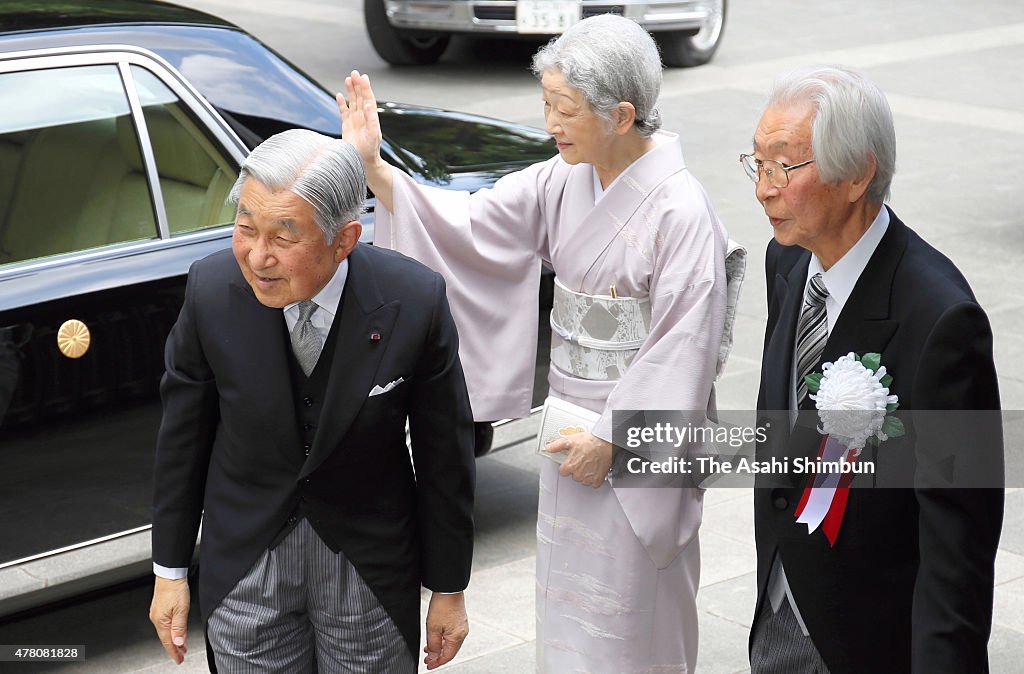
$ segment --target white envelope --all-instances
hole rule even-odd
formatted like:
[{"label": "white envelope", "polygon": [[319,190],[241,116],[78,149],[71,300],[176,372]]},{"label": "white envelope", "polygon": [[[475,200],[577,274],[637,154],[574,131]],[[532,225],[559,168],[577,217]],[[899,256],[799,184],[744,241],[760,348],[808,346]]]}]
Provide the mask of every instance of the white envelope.
[{"label": "white envelope", "polygon": [[404,377],[399,377],[399,378],[382,387],[379,385],[375,385],[371,390],[368,397],[372,397],[378,395],[389,392],[400,384],[404,382]]},{"label": "white envelope", "polygon": [[561,464],[569,454],[565,452],[547,452],[544,448],[547,443],[562,436],[585,430],[589,432],[601,415],[593,411],[549,395],[545,401],[538,432],[535,453],[539,455]]}]

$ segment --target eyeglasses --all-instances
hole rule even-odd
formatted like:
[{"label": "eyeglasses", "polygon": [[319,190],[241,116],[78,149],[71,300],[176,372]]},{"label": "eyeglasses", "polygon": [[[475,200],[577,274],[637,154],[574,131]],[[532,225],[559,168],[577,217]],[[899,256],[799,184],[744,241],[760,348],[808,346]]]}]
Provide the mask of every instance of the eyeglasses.
[{"label": "eyeglasses", "polygon": [[747,176],[756,184],[759,180],[759,175],[763,172],[770,185],[780,189],[789,186],[789,172],[815,162],[813,159],[789,166],[774,160],[760,160],[749,154],[740,154],[739,160]]}]

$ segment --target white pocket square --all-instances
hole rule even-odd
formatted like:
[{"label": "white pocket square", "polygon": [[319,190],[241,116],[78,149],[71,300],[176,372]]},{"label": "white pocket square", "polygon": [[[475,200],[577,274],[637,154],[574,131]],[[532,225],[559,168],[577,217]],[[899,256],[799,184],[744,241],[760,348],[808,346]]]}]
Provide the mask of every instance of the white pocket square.
[{"label": "white pocket square", "polygon": [[404,382],[404,377],[399,377],[399,378],[382,387],[379,385],[375,385],[371,390],[368,397],[371,397],[389,392],[400,384]]}]

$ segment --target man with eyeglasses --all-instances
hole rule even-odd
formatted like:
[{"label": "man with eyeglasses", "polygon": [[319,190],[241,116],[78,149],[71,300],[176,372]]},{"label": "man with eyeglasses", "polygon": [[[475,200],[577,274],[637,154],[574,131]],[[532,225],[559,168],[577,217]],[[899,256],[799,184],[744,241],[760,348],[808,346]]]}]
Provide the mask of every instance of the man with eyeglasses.
[{"label": "man with eyeglasses", "polygon": [[[872,356],[866,371],[851,363],[854,373],[870,377],[871,364],[885,387],[883,408],[898,396],[899,411],[958,410],[944,413],[952,419],[965,410],[999,410],[990,325],[968,284],[952,262],[909,229],[886,204],[895,167],[895,135],[891,112],[883,92],[861,73],[839,66],[791,72],[776,82],[754,135],[753,152],[739,157],[774,230],[766,255],[768,318],[758,403],[759,417],[782,413],[759,451],[813,459],[835,451],[837,439],[820,435],[815,378],[804,378],[849,354],[879,354],[886,378]],[[837,445],[847,461],[871,461],[882,472],[898,464],[905,470],[891,488],[856,488],[859,483],[798,474],[759,480],[755,494],[758,599],[750,638],[751,673],[988,672],[987,643],[991,627],[995,556],[1003,512],[1002,489],[945,489],[921,480],[931,444],[969,450],[969,459],[1002,469],[1002,440],[997,424],[980,440],[962,429],[907,427],[906,436],[867,446],[856,459],[853,447]],[[871,476],[868,486],[883,486],[886,476]],[[864,402],[857,395],[848,401],[853,408]],[[998,487],[994,483],[959,486]]]}]

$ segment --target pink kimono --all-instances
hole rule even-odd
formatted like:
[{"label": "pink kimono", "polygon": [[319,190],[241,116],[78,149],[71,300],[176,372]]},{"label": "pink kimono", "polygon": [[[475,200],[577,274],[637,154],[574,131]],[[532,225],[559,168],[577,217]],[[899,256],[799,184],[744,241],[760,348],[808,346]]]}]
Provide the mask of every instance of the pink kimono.
[{"label": "pink kimono", "polygon": [[[678,136],[662,131],[653,136],[657,146],[626,169],[595,204],[595,171],[590,164],[568,165],[559,156],[503,178],[492,188],[469,195],[421,185],[394,169],[394,215],[378,205],[374,243],[406,253],[444,274],[460,338],[460,352],[477,420],[526,416],[530,408],[536,345],[537,295],[541,261],[547,261],[565,287],[587,294],[608,295],[612,284],[619,297],[651,298],[650,333],[619,381],[586,380],[551,367],[550,394],[602,414],[592,433],[610,442],[612,409],[703,410],[709,406],[726,309],[725,261],[727,236],[699,182],[686,170]],[[541,459],[537,555],[538,672],[690,672],[695,666],[697,645],[696,595],[700,561],[697,531],[703,514],[700,489],[614,488],[614,479],[596,490],[559,475],[556,463]]]}]

